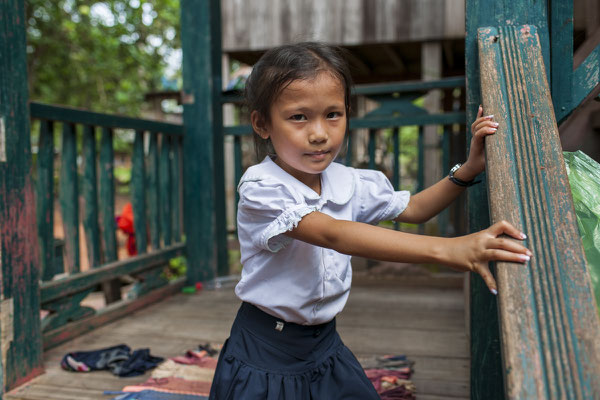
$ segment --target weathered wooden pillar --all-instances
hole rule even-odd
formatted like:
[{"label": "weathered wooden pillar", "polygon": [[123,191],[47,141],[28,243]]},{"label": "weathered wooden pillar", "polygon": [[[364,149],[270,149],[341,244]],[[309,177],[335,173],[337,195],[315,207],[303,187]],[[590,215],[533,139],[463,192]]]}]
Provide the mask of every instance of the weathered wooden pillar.
[{"label": "weathered wooden pillar", "polygon": [[486,139],[486,158],[491,222],[506,220],[530,236],[525,243],[534,255],[527,265],[499,262],[497,274],[500,327],[506,395],[507,399],[595,399],[600,397],[600,326],[583,248],[577,225],[574,207],[565,167],[552,102],[535,26],[483,27],[479,29],[479,52],[483,105],[493,113],[500,126],[497,134]]},{"label": "weathered wooden pillar", "polygon": [[[546,66],[549,60],[548,29],[546,3],[534,0],[466,0],[466,37],[465,42],[467,99],[466,98],[467,128],[474,121],[478,107],[481,103],[480,88],[480,74],[477,45],[477,29],[482,26],[517,25],[532,24],[538,26]],[[490,293],[482,279],[477,275],[470,275],[471,302],[470,307],[471,377],[471,399],[475,400],[479,399],[492,400],[505,398],[501,354],[497,308],[497,298]],[[487,183],[485,173],[481,176],[483,183],[468,189],[469,228],[471,232],[487,228],[490,224],[486,187]],[[470,144],[470,128],[467,132],[467,143]]]},{"label": "weathered wooden pillar", "polygon": [[31,156],[28,99],[24,0],[3,0],[0,4],[0,356],[0,398],[4,392],[43,372],[40,314],[39,269],[40,269]]},{"label": "weathered wooden pillar", "polygon": [[[221,106],[215,97],[216,89],[221,90],[220,68],[214,69],[220,62],[213,61],[214,51],[215,29],[213,24],[220,24],[220,19],[216,22],[213,17],[214,7],[218,6],[218,0],[181,0],[181,29],[183,56],[183,95],[185,132],[183,141],[184,207],[184,221],[186,236],[186,250],[188,265],[188,281],[194,282],[212,279],[215,275],[217,267],[217,232],[221,232],[216,226],[224,223],[216,212],[216,203],[222,200],[222,196],[216,196],[215,179],[222,176],[223,166],[214,164],[216,159],[222,163],[222,156],[215,156],[215,149],[220,141],[221,153],[223,148],[221,133],[217,127],[222,123],[214,118],[221,118]],[[220,169],[220,174],[215,173],[216,168]]]}]

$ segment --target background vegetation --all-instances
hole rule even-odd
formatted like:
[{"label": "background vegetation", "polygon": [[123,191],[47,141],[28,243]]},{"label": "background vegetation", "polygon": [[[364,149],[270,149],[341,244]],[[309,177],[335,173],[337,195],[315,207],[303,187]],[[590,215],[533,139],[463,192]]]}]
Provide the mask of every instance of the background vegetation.
[{"label": "background vegetation", "polygon": [[142,110],[144,95],[149,92],[167,89],[177,89],[180,72],[178,68],[169,67],[169,60],[176,65],[180,59],[179,0],[173,0],[108,0],[100,2],[91,0],[26,0],[28,70],[30,99],[34,101],[79,107],[97,111],[139,116]]}]

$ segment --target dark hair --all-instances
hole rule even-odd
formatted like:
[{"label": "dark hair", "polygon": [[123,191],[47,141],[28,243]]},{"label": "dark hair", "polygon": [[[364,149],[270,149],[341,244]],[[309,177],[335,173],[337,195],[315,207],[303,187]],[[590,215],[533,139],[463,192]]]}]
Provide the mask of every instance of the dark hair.
[{"label": "dark hair", "polygon": [[[270,122],[270,110],[271,106],[281,92],[293,81],[312,78],[322,71],[328,71],[338,78],[344,87],[344,96],[346,112],[346,129],[348,133],[349,127],[350,97],[352,82],[350,71],[340,48],[317,42],[304,42],[280,46],[267,51],[254,66],[245,86],[245,97],[249,112],[257,111],[266,122]],[[259,162],[267,155],[275,155],[270,138],[264,139],[254,132],[254,139],[256,154]]]}]

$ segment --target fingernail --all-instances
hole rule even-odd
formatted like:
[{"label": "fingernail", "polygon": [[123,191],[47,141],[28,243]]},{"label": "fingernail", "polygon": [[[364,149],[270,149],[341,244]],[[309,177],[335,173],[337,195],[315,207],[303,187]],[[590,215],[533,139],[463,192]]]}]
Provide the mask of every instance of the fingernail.
[{"label": "fingernail", "polygon": [[484,118],[492,119],[494,116],[493,114],[491,115],[489,115]]},{"label": "fingernail", "polygon": [[479,109],[483,108],[482,107],[482,105],[479,105]]},{"label": "fingernail", "polygon": [[495,122],[493,123],[492,124],[492,125],[498,127],[499,125],[499,123]]},{"label": "fingernail", "polygon": [[530,256],[526,255],[520,255],[519,259],[520,258],[523,261],[528,261],[530,260]]},{"label": "fingernail", "polygon": [[497,295],[497,293],[498,293],[496,289],[491,289],[491,293],[495,295]]},{"label": "fingernail", "polygon": [[521,239],[527,239],[527,235],[524,233],[520,233],[521,237]]},{"label": "fingernail", "polygon": [[533,253],[531,251],[527,250],[526,254],[531,257],[532,255],[533,257]]}]

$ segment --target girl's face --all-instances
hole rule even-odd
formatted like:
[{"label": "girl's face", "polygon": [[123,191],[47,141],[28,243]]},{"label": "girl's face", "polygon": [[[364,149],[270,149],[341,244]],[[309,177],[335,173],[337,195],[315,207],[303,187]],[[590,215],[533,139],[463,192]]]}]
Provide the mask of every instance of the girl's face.
[{"label": "girl's face", "polygon": [[263,121],[255,110],[251,116],[254,129],[263,139],[270,138],[277,156],[274,161],[284,170],[320,194],[320,174],[336,157],[343,143],[346,127],[344,88],[340,80],[328,71],[322,71],[313,79],[292,81],[281,93],[270,107],[270,121]]}]

